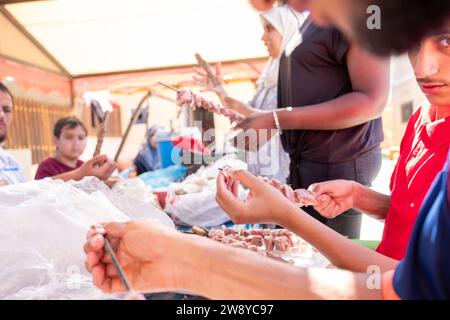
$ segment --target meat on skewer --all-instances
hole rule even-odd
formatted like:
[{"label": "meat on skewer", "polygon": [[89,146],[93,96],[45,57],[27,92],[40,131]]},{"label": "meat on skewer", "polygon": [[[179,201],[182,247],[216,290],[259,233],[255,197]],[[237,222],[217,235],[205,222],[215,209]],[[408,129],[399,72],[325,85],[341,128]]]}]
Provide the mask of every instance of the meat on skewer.
[{"label": "meat on skewer", "polygon": [[211,112],[228,117],[232,122],[236,121],[240,121],[245,118],[237,112],[233,110],[227,108],[223,108],[219,105],[215,103],[209,101],[200,96],[195,94],[190,90],[180,90],[177,94],[177,104],[182,107],[185,106],[193,108],[191,109],[203,108]]},{"label": "meat on skewer", "polygon": [[[318,205],[314,195],[310,191],[305,189],[301,189],[293,190],[291,186],[287,184],[282,183],[278,180],[274,178],[270,179],[267,177],[258,176],[262,181],[272,186],[278,190],[287,198],[298,206],[300,207],[307,206],[311,206]],[[219,170],[221,170],[227,179],[230,177],[230,173],[234,170],[229,166],[225,166]]]}]

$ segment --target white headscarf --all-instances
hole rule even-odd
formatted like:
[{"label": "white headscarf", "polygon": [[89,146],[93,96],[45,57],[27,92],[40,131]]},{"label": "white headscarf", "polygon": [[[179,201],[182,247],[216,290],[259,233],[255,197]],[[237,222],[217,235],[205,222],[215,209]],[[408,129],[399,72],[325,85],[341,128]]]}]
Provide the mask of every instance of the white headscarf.
[{"label": "white headscarf", "polygon": [[260,14],[261,17],[272,25],[282,36],[282,40],[279,55],[275,58],[270,57],[257,83],[258,85],[267,88],[277,85],[278,79],[279,61],[283,53],[288,57],[301,42],[303,40],[299,29],[307,17],[307,14],[298,13],[286,5],[278,6]]}]

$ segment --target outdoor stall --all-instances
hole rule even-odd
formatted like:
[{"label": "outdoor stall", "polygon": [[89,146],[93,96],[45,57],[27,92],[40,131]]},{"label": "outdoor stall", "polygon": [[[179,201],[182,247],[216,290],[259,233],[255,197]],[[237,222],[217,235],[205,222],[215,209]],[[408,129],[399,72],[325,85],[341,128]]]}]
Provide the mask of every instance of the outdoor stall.
[{"label": "outdoor stall", "polygon": [[[416,221],[433,183],[447,156],[448,140],[435,150],[436,136],[448,137],[444,110],[421,102],[445,85],[424,85],[416,66],[405,56],[390,59],[371,53],[368,45],[342,25],[321,27],[321,18],[295,1],[201,0],[196,1],[40,0],[36,1],[9,1],[0,4],[0,300],[174,300],[282,298],[377,298],[385,292],[365,290],[374,265],[376,275],[387,276],[405,259]],[[425,89],[426,96],[417,90],[416,77]],[[442,39],[433,48],[446,45]]]}]

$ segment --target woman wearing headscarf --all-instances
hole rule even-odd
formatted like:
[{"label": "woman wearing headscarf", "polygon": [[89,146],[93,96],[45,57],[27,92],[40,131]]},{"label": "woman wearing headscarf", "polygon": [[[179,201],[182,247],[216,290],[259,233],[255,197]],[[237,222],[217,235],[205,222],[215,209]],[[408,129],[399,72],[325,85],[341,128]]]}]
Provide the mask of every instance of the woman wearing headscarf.
[{"label": "woman wearing headscarf", "polygon": [[[277,103],[277,90],[280,59],[282,54],[290,55],[295,48],[301,41],[301,36],[299,31],[299,27],[305,19],[306,15],[294,13],[288,6],[279,6],[260,14],[262,26],[265,30],[261,39],[264,43],[269,53],[269,59],[257,82],[257,91],[248,105],[239,104],[244,107],[235,109],[235,110],[246,116],[265,110],[271,110],[276,109]],[[248,154],[248,167],[249,171],[256,175],[261,175],[276,178],[284,183],[289,173],[289,156],[283,149],[279,137],[275,136],[263,146],[262,146],[256,154]],[[204,87],[208,90],[215,92],[219,97],[223,105],[227,106],[229,101],[237,101],[229,97],[223,86],[223,81],[221,74],[220,65],[217,65],[215,77],[221,85],[215,87],[209,83],[206,74],[200,70],[196,69],[198,76],[194,76],[195,83]]]},{"label": "woman wearing headscarf", "polygon": [[145,142],[141,148],[138,154],[134,160],[134,164],[136,167],[137,175],[145,172],[157,170],[161,168],[161,162],[157,147],[156,134],[162,127],[158,125],[154,125],[148,129]]}]

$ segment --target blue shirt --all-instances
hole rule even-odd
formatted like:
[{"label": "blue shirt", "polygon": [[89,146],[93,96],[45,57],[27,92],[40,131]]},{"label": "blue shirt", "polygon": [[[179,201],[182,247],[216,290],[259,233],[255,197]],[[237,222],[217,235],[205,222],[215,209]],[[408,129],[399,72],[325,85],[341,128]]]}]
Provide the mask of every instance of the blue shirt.
[{"label": "blue shirt", "polygon": [[0,185],[6,185],[22,183],[27,181],[24,173],[21,167],[17,161],[7,152],[0,146]]},{"label": "blue shirt", "polygon": [[448,158],[443,170],[437,176],[422,206],[404,259],[396,269],[393,282],[394,290],[401,299],[450,299],[450,213],[449,209],[450,201],[449,179],[450,157],[450,152]]}]

